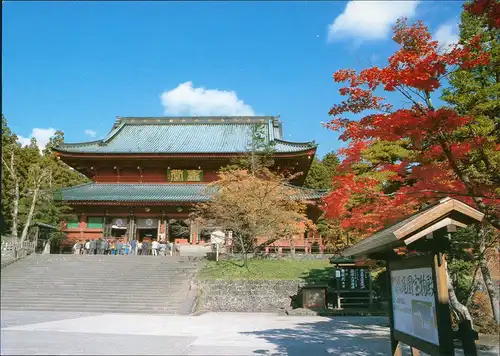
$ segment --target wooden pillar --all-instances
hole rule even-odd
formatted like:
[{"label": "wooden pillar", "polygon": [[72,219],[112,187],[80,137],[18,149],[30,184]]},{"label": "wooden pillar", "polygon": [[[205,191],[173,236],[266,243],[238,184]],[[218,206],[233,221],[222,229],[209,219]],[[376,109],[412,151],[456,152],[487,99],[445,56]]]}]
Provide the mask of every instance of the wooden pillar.
[{"label": "wooden pillar", "polygon": [[166,241],[169,242],[170,242],[170,235],[169,224],[169,220],[168,215],[165,220],[165,231]]},{"label": "wooden pillar", "polygon": [[390,326],[390,331],[391,351],[391,355],[396,356],[402,356],[401,344],[395,339],[394,334],[394,316],[393,312],[392,293],[392,286],[391,277],[390,262],[386,261],[387,270],[387,274],[389,290],[389,309],[388,307]]},{"label": "wooden pillar", "polygon": [[188,243],[191,244],[193,244],[194,239],[195,235],[194,228],[194,224],[190,219],[189,226],[190,230]]},{"label": "wooden pillar", "polygon": [[372,273],[372,268],[373,267],[369,266],[368,271],[368,275],[369,299],[369,309],[372,310],[373,306],[373,291],[372,282],[372,278],[371,271]]},{"label": "wooden pillar", "polygon": [[85,214],[81,214],[80,217],[80,225],[79,223],[80,231],[80,239],[83,239],[84,237],[84,232],[83,230],[87,228],[87,216]]},{"label": "wooden pillar", "polygon": [[135,219],[132,214],[131,216],[130,214],[128,227],[129,229],[129,239],[132,240],[136,239],[135,232]]},{"label": "wooden pillar", "polygon": [[336,287],[336,307],[337,309],[341,309],[341,305],[340,286],[340,279],[341,273],[338,265],[337,263],[335,271]]},{"label": "wooden pillar", "polygon": [[161,219],[158,219],[157,234],[157,239],[156,239],[158,242],[161,232]]},{"label": "wooden pillar", "polygon": [[35,236],[34,251],[36,254],[36,250],[38,246],[38,241],[40,228],[39,226],[35,226],[36,230],[35,231]]},{"label": "wooden pillar", "polygon": [[433,280],[436,293],[435,299],[436,303],[436,309],[438,330],[439,350],[439,355],[454,355],[453,332],[451,326],[451,318],[449,304],[449,297],[447,285],[447,277],[445,263],[445,257],[441,252],[435,254],[433,260],[433,273],[435,277]]}]

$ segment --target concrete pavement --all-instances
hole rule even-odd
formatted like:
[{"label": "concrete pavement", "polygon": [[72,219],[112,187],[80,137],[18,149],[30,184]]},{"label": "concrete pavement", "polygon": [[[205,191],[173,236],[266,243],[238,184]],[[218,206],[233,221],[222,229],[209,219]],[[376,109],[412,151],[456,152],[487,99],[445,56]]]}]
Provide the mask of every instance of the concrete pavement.
[{"label": "concrete pavement", "polygon": [[[1,354],[64,354],[69,355],[114,354],[189,355],[288,355],[292,356],[305,355],[386,355],[390,353],[388,335],[387,320],[382,317],[338,317],[332,318],[312,316],[281,316],[272,314],[224,313],[209,313],[198,316],[174,315],[115,314],[103,314],[60,312],[30,312],[2,310],[1,339]],[[485,356],[499,354],[493,350],[489,352],[481,352]]]}]

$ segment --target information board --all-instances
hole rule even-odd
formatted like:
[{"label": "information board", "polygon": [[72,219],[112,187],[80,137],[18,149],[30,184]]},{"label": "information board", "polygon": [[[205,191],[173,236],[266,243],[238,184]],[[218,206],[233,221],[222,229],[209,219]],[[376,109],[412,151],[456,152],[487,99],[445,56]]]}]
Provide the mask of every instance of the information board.
[{"label": "information board", "polygon": [[391,270],[391,283],[392,299],[394,322],[394,329],[401,332],[431,343],[435,345],[439,345],[437,322],[436,321],[436,310],[432,272],[432,267],[398,270]]},{"label": "information board", "polygon": [[369,290],[369,280],[370,276],[368,268],[352,267],[348,267],[346,268],[338,268],[336,271],[336,278],[339,278],[339,288],[343,290]]}]

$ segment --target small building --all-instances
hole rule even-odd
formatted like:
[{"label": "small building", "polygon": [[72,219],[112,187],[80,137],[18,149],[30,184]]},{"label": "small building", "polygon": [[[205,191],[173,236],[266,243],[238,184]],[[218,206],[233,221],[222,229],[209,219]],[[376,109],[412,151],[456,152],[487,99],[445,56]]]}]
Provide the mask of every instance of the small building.
[{"label": "small building", "polygon": [[[206,186],[217,179],[217,172],[223,167],[232,163],[234,159],[246,155],[252,140],[252,128],[261,124],[266,142],[274,143],[274,165],[272,169],[277,172],[302,173],[292,184],[299,187],[304,200],[318,201],[324,193],[310,189],[300,188],[304,182],[317,148],[315,142],[291,142],[283,139],[282,123],[276,116],[253,117],[119,117],[105,138],[101,140],[78,143],[64,143],[54,149],[55,154],[63,161],[92,180],[89,184],[62,189],[58,199],[72,207],[77,219],[64,222],[62,228],[68,237],[68,243],[78,240],[95,239],[102,237],[112,237],[130,240],[165,240],[195,244],[210,238],[201,227],[188,219],[194,204],[210,199],[211,192]],[[308,238],[318,241],[317,234],[310,232],[295,244],[297,249],[308,245]],[[322,213],[316,204],[308,204],[308,216],[314,220]]]}]

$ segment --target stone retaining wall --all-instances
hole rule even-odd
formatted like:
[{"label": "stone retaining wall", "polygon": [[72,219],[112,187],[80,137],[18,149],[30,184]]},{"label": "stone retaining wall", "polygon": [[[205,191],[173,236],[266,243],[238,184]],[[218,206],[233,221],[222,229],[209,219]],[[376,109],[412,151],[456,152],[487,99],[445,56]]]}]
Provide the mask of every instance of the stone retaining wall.
[{"label": "stone retaining wall", "polygon": [[305,282],[301,280],[271,280],[267,281],[253,280],[203,280],[195,282],[198,289],[198,299],[196,309],[199,313],[208,311],[217,312],[278,312],[290,307],[291,301],[290,297],[296,295]]},{"label": "stone retaining wall", "polygon": [[[261,259],[284,260],[296,260],[300,261],[305,260],[328,260],[337,255],[331,254],[308,254],[300,253],[292,254],[288,253],[284,254],[279,254],[271,253],[266,255],[264,254],[249,254],[247,259]],[[239,260],[243,259],[243,255],[239,254],[221,254],[220,259],[230,260],[235,259]]]}]

